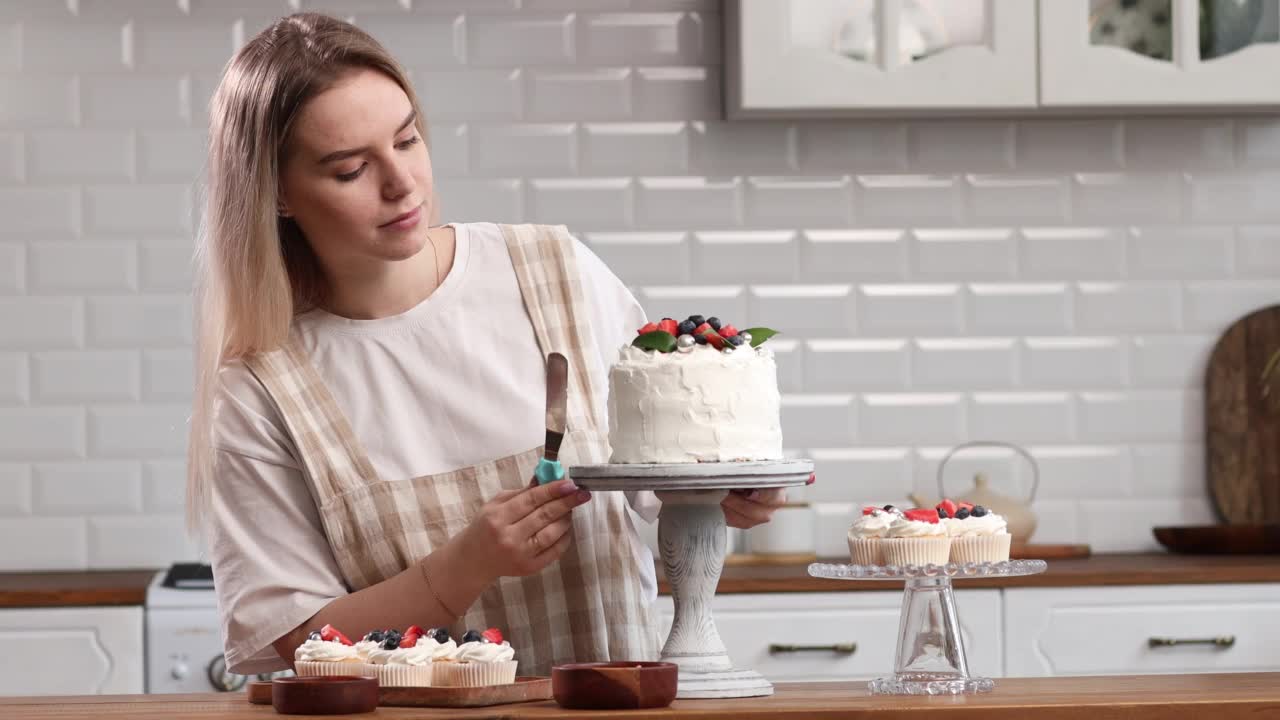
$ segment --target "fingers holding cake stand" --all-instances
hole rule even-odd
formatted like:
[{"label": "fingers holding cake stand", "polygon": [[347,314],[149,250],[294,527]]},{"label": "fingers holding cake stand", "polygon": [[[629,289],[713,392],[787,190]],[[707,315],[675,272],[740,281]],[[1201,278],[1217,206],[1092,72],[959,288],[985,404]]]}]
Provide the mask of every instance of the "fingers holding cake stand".
[{"label": "fingers holding cake stand", "polygon": [[712,616],[711,604],[723,567],[725,555],[725,519],[720,503],[730,490],[801,486],[808,483],[814,468],[811,460],[783,460],[754,462],[588,465],[569,469],[575,484],[592,491],[654,491],[663,502],[659,515],[659,544],[665,573],[671,585],[675,611],[673,623],[661,653],[661,660],[679,665],[678,698],[727,698],[772,695],[774,686],[753,670],[735,668],[728,656]]}]

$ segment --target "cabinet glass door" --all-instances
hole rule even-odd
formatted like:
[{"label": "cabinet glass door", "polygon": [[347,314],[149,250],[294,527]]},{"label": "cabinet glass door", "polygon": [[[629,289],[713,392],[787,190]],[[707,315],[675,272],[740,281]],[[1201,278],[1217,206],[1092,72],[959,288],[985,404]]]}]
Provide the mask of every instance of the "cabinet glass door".
[{"label": "cabinet glass door", "polygon": [[730,115],[858,115],[905,109],[985,109],[1034,107],[1035,101],[1034,6],[1025,0],[743,0],[729,5],[729,45]]}]

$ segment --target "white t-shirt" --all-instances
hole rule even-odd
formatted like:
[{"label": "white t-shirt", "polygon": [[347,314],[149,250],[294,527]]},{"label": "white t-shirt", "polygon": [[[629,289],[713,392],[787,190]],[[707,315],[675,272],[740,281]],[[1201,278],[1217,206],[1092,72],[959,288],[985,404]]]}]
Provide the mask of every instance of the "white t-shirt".
[{"label": "white t-shirt", "polygon": [[[379,477],[411,479],[487,462],[538,447],[544,441],[545,367],[501,230],[491,223],[455,224],[456,246],[452,269],[432,296],[400,315],[373,320],[350,320],[319,310],[300,315],[295,322],[306,351],[364,448]],[[324,534],[310,487],[302,475],[299,454],[269,393],[241,362],[223,368],[214,436],[217,463],[208,536],[229,670],[246,674],[285,668],[270,644],[347,591]],[[607,370],[646,318],[636,299],[596,255],[575,239],[574,244],[597,352],[588,357],[598,387],[607,388]],[[635,544],[647,600],[657,597],[652,555],[642,543]],[[645,493],[630,496],[632,508],[651,523],[657,514],[656,497]],[[599,416],[607,422],[606,398],[600,393]]]}]

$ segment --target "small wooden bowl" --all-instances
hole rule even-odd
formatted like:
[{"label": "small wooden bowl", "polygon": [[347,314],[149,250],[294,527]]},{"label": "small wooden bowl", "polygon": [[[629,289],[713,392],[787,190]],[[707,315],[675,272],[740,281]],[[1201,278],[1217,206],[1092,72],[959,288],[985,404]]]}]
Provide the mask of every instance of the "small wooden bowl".
[{"label": "small wooden bowl", "polygon": [[376,710],[379,698],[377,679],[351,676],[308,676],[276,678],[272,684],[272,704],[277,713],[315,715],[368,713]]},{"label": "small wooden bowl", "polygon": [[619,662],[568,664],[552,667],[552,691],[555,701],[566,709],[637,709],[666,707],[675,699],[678,685],[678,665],[666,662]]}]

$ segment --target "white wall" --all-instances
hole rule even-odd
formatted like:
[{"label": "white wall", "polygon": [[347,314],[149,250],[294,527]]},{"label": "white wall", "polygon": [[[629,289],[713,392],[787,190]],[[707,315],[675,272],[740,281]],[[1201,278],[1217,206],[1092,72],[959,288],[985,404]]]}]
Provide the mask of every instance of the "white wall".
[{"label": "white wall", "polygon": [[[1213,117],[1141,119],[721,123],[718,119],[722,79],[719,4],[710,0],[366,0],[301,4],[345,8],[409,65],[427,107],[447,219],[566,222],[609,261],[655,315],[700,313],[777,327],[786,441],[793,452],[818,458],[820,481],[807,495],[818,502],[899,501],[908,489],[931,489],[937,460],[948,447],[970,438],[1006,438],[1030,446],[1046,472],[1038,500],[1042,541],[1087,541],[1100,550],[1151,548],[1150,525],[1210,521],[1201,444],[1201,366],[1214,338],[1232,318],[1280,298],[1280,122],[1272,118]],[[190,392],[189,259],[206,102],[233,47],[294,3],[233,1],[2,0],[0,21],[0,570],[158,566],[190,553],[180,528],[184,431]],[[961,491],[979,463],[1014,492],[1028,476],[1009,456],[956,464],[951,489]],[[821,530],[838,541],[848,507],[833,505]]]}]

